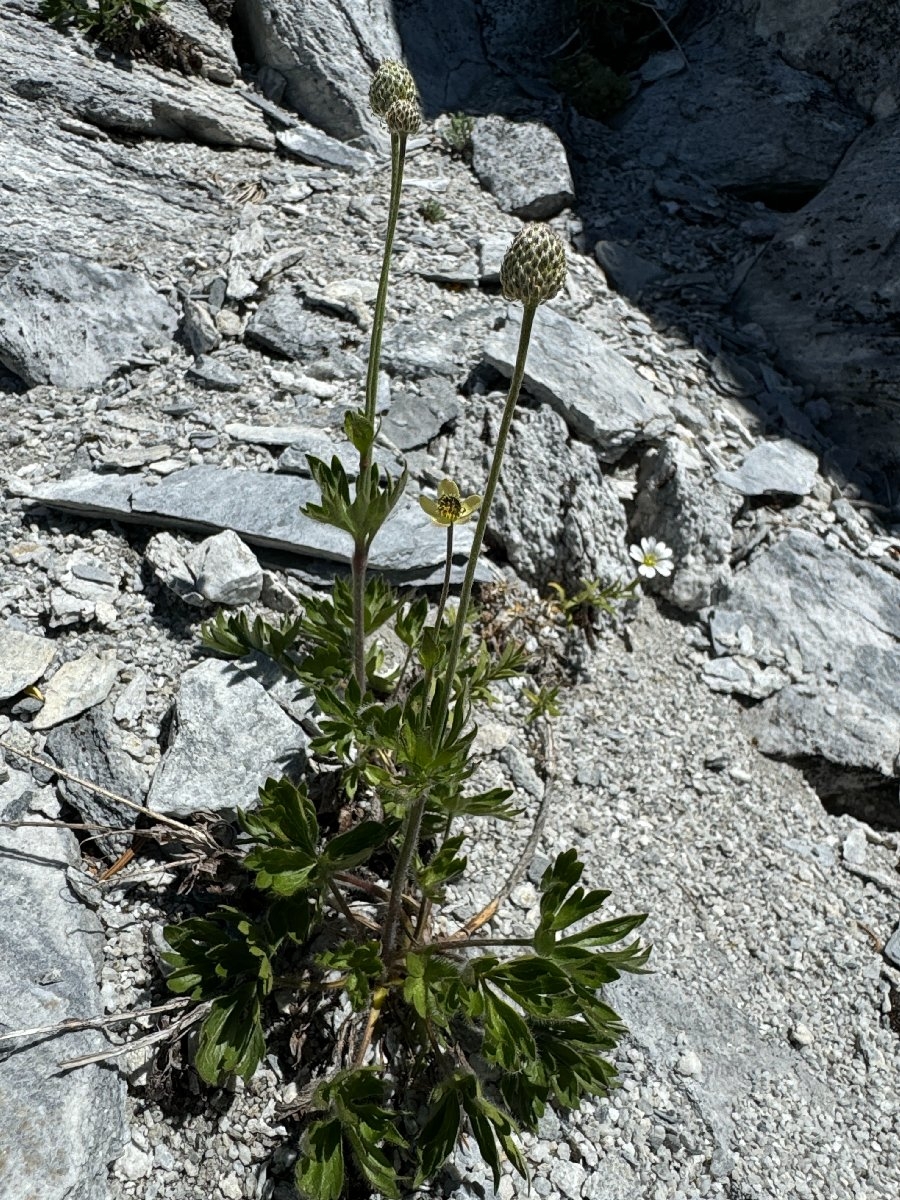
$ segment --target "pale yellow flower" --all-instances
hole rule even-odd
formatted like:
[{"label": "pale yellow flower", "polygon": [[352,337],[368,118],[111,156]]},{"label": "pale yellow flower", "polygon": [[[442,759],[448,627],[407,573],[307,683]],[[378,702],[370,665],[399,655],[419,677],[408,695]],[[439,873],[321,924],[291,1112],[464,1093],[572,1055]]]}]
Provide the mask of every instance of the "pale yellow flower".
[{"label": "pale yellow flower", "polygon": [[434,525],[445,526],[459,524],[468,520],[481,504],[482,496],[472,495],[462,500],[457,483],[445,478],[438,486],[436,500],[423,496],[419,496],[419,502],[424,511],[432,518]]}]

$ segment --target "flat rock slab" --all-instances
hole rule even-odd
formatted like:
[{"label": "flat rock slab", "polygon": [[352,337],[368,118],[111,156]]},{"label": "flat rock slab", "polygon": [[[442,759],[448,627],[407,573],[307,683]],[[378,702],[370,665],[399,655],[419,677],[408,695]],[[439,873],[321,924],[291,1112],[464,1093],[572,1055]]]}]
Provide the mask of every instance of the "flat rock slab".
[{"label": "flat rock slab", "polygon": [[[900,580],[872,564],[826,544],[816,536],[795,530],[773,547],[753,556],[747,568],[736,576],[727,599],[716,607],[709,623],[716,653],[784,670],[794,681],[752,710],[750,719],[762,750],[780,757],[816,756],[838,765],[875,771],[887,777],[900,777]],[[744,690],[736,673],[734,691]]]},{"label": "flat rock slab", "polygon": [[[319,489],[311,479],[287,474],[261,473],[199,465],[175,472],[157,484],[89,473],[42,487],[33,492],[31,499],[68,512],[205,532],[230,528],[251,544],[311,558],[323,558],[348,564],[351,550],[349,535],[304,516],[300,510],[306,503],[319,501]],[[373,569],[399,575],[422,575],[444,562],[446,534],[424,517],[411,485],[374,542],[370,564]],[[459,528],[455,541],[459,554],[466,553],[473,537],[468,527]]]},{"label": "flat rock slab", "polygon": [[425,446],[447,428],[456,424],[462,412],[462,406],[455,389],[449,381],[435,379],[422,381],[419,394],[404,391],[392,399],[391,406],[382,423],[382,431],[387,438],[402,451],[410,451]]},{"label": "flat rock slab", "polygon": [[130,272],[114,269],[71,254],[48,254],[11,270],[0,283],[0,361],[31,386],[48,383],[72,390],[92,389],[127,364],[146,360],[148,350],[169,343],[179,320],[176,313],[146,280]]},{"label": "flat rock slab", "polygon": [[106,699],[115,681],[120,665],[114,657],[102,657],[89,653],[77,659],[64,663],[52,677],[43,690],[45,701],[33,722],[33,728],[40,730],[46,729],[77,716]]},{"label": "flat rock slab", "polygon": [[785,494],[801,496],[809,494],[815,485],[818,471],[818,455],[787,439],[761,443],[750,451],[736,471],[719,471],[716,476],[718,481],[746,496],[758,496],[772,494]]},{"label": "flat rock slab", "polygon": [[472,134],[472,166],[482,185],[495,196],[502,209],[526,220],[545,220],[556,215],[574,202],[574,187],[564,147],[554,132],[539,122],[515,122],[498,115],[492,115],[476,121]]},{"label": "flat rock slab", "polygon": [[50,665],[56,653],[56,646],[53,641],[18,630],[2,627],[0,631],[0,700],[6,700],[19,694],[22,690],[38,681]]},{"label": "flat rock slab", "polygon": [[[98,1064],[60,1075],[57,1065],[61,1060],[104,1049],[107,1041],[99,1031],[84,1031],[52,1039],[38,1038],[4,1045],[0,1063],[0,1195],[9,1200],[107,1200],[107,1164],[118,1155],[125,1140],[124,1086],[115,1070]],[[57,1023],[71,1017],[87,1018],[103,1016],[97,980],[103,935],[97,916],[75,899],[66,884],[65,870],[78,861],[77,843],[69,830],[22,827],[0,831],[0,1033]],[[52,812],[55,801],[48,789],[36,790],[29,775],[14,769],[0,786],[0,820],[32,819],[36,803]]]},{"label": "flat rock slab", "polygon": [[176,817],[188,816],[200,810],[227,814],[256,805],[258,788],[268,776],[281,777],[298,759],[305,760],[307,738],[299,726],[292,720],[253,677],[235,663],[209,659],[184,672],[176,701],[172,741],[152,780],[147,806],[159,812]]},{"label": "flat rock slab", "polygon": [[[571,430],[594,443],[602,460],[613,463],[635,444],[657,440],[674,425],[669,409],[625,359],[607,345],[601,337],[545,305],[538,309],[525,370],[524,389],[559,412]],[[486,343],[484,360],[509,378],[513,374],[521,325],[521,311],[511,307],[505,326]]]},{"label": "flat rock slab", "polygon": [[313,127],[296,127],[276,134],[276,140],[281,147],[302,160],[320,167],[330,167],[349,172],[358,172],[370,169],[375,161],[370,154],[346,144]]}]

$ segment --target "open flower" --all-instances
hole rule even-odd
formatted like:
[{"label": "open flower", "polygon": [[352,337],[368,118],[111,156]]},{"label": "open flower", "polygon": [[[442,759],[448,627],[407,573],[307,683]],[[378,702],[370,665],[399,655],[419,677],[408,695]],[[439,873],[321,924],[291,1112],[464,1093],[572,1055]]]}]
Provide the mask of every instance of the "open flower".
[{"label": "open flower", "polygon": [[419,496],[419,502],[424,511],[432,518],[434,524],[441,526],[455,525],[467,521],[481,504],[482,496],[472,495],[462,500],[457,484],[449,479],[443,479],[438,487],[436,500],[423,496]]},{"label": "open flower", "polygon": [[641,539],[640,545],[635,544],[630,547],[630,555],[638,564],[638,574],[643,577],[649,579],[653,578],[657,575],[667,577],[672,574],[674,567],[672,550],[663,542],[652,537]]}]

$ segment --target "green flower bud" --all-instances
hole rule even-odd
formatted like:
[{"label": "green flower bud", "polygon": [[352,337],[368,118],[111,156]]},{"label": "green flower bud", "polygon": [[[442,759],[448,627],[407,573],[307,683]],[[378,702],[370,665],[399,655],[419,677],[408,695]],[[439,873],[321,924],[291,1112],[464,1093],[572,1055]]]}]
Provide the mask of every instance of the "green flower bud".
[{"label": "green flower bud", "polygon": [[535,306],[556,296],[565,282],[567,271],[565,247],[557,234],[545,224],[527,224],[515,237],[504,257],[501,268],[502,293],[507,300],[521,301],[525,306]]},{"label": "green flower bud", "polygon": [[399,100],[417,100],[417,92],[414,79],[405,65],[397,60],[385,60],[375,73],[370,88],[369,98],[372,111],[378,116],[385,117],[392,105]]},{"label": "green flower bud", "polygon": [[392,134],[401,134],[406,135],[415,134],[420,128],[422,116],[418,101],[414,99],[401,99],[394,102],[388,110],[385,116],[386,123]]}]

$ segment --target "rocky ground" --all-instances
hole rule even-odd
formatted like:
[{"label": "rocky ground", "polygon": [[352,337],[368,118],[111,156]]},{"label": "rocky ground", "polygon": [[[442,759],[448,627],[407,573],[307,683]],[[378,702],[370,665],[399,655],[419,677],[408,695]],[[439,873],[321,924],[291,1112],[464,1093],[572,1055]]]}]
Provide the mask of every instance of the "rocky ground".
[{"label": "rocky ground", "polygon": [[[409,586],[433,584],[444,546],[414,500],[450,471],[464,488],[481,486],[515,346],[516,316],[498,295],[499,258],[524,217],[547,218],[572,247],[566,292],[541,310],[489,540],[485,577],[521,590],[531,638],[577,660],[577,672],[546,661],[564,680],[555,780],[538,857],[496,927],[527,928],[543,861],[574,843],[620,911],[647,910],[655,974],[616,985],[612,999],[632,1029],[619,1057],[624,1086],[611,1098],[548,1121],[526,1148],[538,1196],[575,1199],[895,1196],[900,1016],[900,765],[900,513],[889,430],[895,371],[874,327],[859,349],[858,278],[835,274],[847,302],[821,353],[850,364],[837,381],[810,361],[794,315],[769,328],[764,300],[787,250],[802,258],[810,221],[838,222],[848,179],[895,135],[887,101],[833,91],[800,60],[774,68],[792,104],[764,112],[779,161],[707,154],[696,122],[662,131],[651,110],[692,78],[679,70],[648,81],[617,130],[549,109],[498,67],[505,6],[498,3],[482,49],[500,110],[531,118],[514,126],[498,113],[475,126],[471,162],[450,153],[441,116],[410,145],[381,379],[382,463],[410,467],[409,498],[374,548],[378,567]],[[284,615],[341,567],[343,544],[297,514],[312,492],[304,455],[340,450],[342,412],[360,396],[385,212],[389,163],[359,99],[347,92],[327,132],[299,120],[286,101],[301,75],[273,79],[269,43],[244,78],[228,37],[195,4],[181,3],[207,62],[195,80],[143,64],[125,74],[76,36],[49,31],[29,0],[13,0],[0,15],[8,137],[0,154],[11,219],[0,234],[0,439],[4,490],[0,536],[0,818],[134,826],[118,795],[174,819],[252,802],[256,781],[305,746],[304,708],[255,662],[232,667],[202,654],[198,627],[220,605]],[[188,1074],[169,1078],[124,1044],[152,1027],[145,1021],[0,1046],[0,1191],[18,1200],[288,1199],[297,1080],[273,1054],[249,1084],[209,1094]],[[98,875],[132,843],[129,835],[20,827],[2,829],[0,1034],[165,1002],[158,959],[162,924],[184,910],[185,869],[141,853],[104,883]],[[554,642],[543,607],[548,583],[624,576],[630,541],[661,536],[678,561],[596,645]],[[524,755],[522,702],[512,687],[481,721],[485,771],[514,785],[530,814],[543,796]],[[507,829],[487,831],[455,906],[465,916],[487,901],[491,869],[515,853]],[[495,1194],[479,1162],[464,1146],[437,1189],[460,1198]],[[726,72],[722,38],[703,23],[686,31],[686,51]],[[108,1047],[122,1045],[122,1058],[57,1074],[56,1063]],[[24,753],[107,789],[104,797],[35,765]],[[768,203],[805,187],[818,196],[787,214]],[[828,136],[807,137],[803,119],[819,104]],[[796,264],[798,292],[816,291],[814,263]],[[244,6],[253,29],[267,28],[263,4]],[[388,51],[398,32],[373,24]],[[520,1194],[513,1176],[496,1193]]]}]

